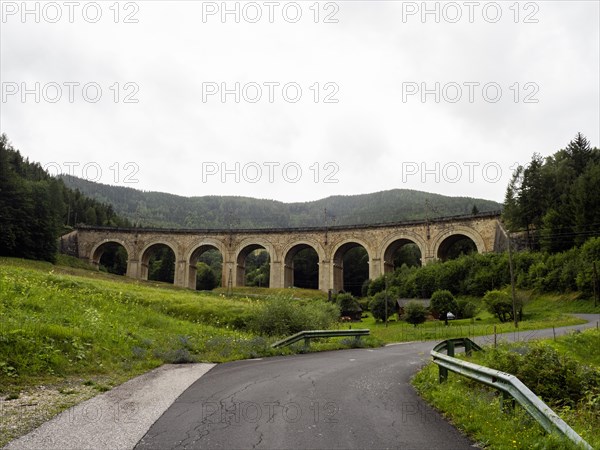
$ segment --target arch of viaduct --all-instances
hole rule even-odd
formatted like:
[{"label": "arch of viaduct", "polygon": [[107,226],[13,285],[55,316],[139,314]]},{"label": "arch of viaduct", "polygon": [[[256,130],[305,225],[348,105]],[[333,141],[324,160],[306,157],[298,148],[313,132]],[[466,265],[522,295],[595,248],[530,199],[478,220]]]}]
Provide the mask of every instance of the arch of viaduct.
[{"label": "arch of viaduct", "polygon": [[128,228],[82,227],[75,230],[78,257],[98,265],[107,243],[117,243],[124,247],[128,255],[127,276],[138,279],[147,279],[149,259],[154,245],[162,244],[171,248],[176,256],[174,285],[195,289],[196,277],[196,264],[200,255],[208,250],[217,249],[223,257],[222,286],[228,286],[230,276],[232,286],[243,286],[245,282],[245,259],[254,249],[263,248],[270,254],[270,288],[294,287],[294,257],[301,249],[312,248],[317,253],[319,264],[319,289],[325,291],[331,290],[337,292],[343,289],[343,257],[346,251],[359,245],[364,247],[368,255],[370,280],[393,270],[393,255],[404,245],[415,243],[420,250],[422,264],[444,258],[448,247],[458,239],[470,238],[480,253],[496,251],[499,246],[499,214],[495,212],[468,216],[461,216],[425,221],[359,226],[341,226],[326,228],[264,229],[244,230],[195,230]]}]

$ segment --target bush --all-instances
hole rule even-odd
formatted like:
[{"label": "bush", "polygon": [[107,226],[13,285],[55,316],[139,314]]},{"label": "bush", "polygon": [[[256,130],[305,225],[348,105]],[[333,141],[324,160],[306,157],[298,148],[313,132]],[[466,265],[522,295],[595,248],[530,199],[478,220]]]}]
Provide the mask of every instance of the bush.
[{"label": "bush", "polygon": [[464,299],[457,300],[457,314],[458,318],[474,318],[477,313],[479,308],[476,304],[468,300]]},{"label": "bush", "polygon": [[403,319],[407,322],[412,324],[416,327],[417,325],[425,322],[427,315],[427,311],[425,307],[421,304],[412,300],[405,305]]},{"label": "bush", "polygon": [[385,278],[381,276],[371,281],[370,282],[367,289],[367,293],[369,297],[373,297],[376,294],[385,290]]},{"label": "bush", "polygon": [[342,315],[346,312],[357,312],[361,310],[360,306],[356,299],[349,293],[342,294],[338,294],[336,297],[336,303],[340,310]]},{"label": "bush", "polygon": [[600,370],[579,364],[575,359],[561,355],[553,348],[546,344],[532,344],[524,348],[508,350],[500,348],[481,354],[485,365],[517,376],[524,384],[548,403],[562,406],[567,405],[573,407],[587,395],[600,396]]},{"label": "bush", "polygon": [[432,264],[429,264],[423,267],[415,273],[415,294],[423,298],[427,298],[431,296],[435,290],[436,285],[436,272],[441,263],[436,263]]},{"label": "bush", "polygon": [[371,281],[372,280],[368,279],[364,281],[361,287],[361,297],[363,297],[363,298],[368,296],[368,289],[371,283]]},{"label": "bush", "polygon": [[369,311],[369,304],[372,298],[366,297],[362,298],[357,300],[363,312]]},{"label": "bush", "polygon": [[257,334],[269,336],[287,336],[305,330],[330,328],[338,319],[340,314],[339,308],[334,304],[317,301],[301,303],[291,298],[280,296],[270,300],[257,307],[250,315],[248,322],[249,329]]},{"label": "bush", "polygon": [[595,262],[597,267],[597,271],[600,271],[600,238],[595,238],[587,241],[581,248],[579,267],[579,272],[576,277],[576,287],[586,295],[591,296],[594,290],[593,286],[594,282],[593,271],[593,263]]},{"label": "bush", "polygon": [[[374,296],[369,304],[369,309],[375,319],[380,321],[384,321],[386,316],[386,292],[379,292]],[[388,290],[387,299],[387,315],[388,319],[397,312],[397,307],[396,296]]]},{"label": "bush", "polygon": [[[504,291],[493,290],[486,293],[483,299],[488,311],[497,317],[501,322],[505,322],[514,320],[512,297]],[[522,311],[523,303],[521,298],[517,297],[515,300],[515,305],[517,314],[522,315]]]},{"label": "bush", "polygon": [[451,292],[447,290],[437,290],[432,294],[431,298],[430,307],[432,312],[437,315],[438,318],[447,321],[447,313],[452,312],[456,314],[458,310],[458,307],[455,299]]}]

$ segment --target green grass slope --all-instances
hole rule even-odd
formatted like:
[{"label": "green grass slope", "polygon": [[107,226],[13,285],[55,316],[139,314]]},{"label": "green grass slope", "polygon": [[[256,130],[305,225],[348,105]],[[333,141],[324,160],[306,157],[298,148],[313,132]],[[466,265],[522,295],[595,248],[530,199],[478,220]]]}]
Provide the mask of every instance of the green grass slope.
[{"label": "green grass slope", "polygon": [[[256,300],[239,298],[231,299],[220,296],[175,289],[169,286],[154,287],[124,279],[114,280],[102,273],[69,268],[64,269],[45,263],[0,259],[0,384],[3,388],[11,384],[27,383],[29,378],[105,373],[131,375],[145,371],[166,362],[212,361],[216,362],[251,357],[269,352],[265,338],[234,330],[234,322],[254,307]],[[83,271],[86,277],[72,274]]]},{"label": "green grass slope", "polygon": [[[322,295],[314,292],[294,289],[292,293],[255,292],[237,289],[230,298],[220,293],[197,292],[178,288],[170,284],[136,280],[100,272],[76,259],[60,256],[57,265],[43,262],[6,258],[0,258],[0,418],[0,447],[35,428],[61,411],[140,374],[165,363],[219,362],[263,356],[289,354],[302,350],[302,343],[295,347],[272,350],[269,345],[277,337],[263,337],[249,331],[248,317],[262,317],[263,308],[273,304],[285,304],[284,313],[297,318],[301,310],[309,321],[314,322],[312,314],[322,310]],[[346,346],[339,340],[314,345],[314,349],[332,349]]]}]

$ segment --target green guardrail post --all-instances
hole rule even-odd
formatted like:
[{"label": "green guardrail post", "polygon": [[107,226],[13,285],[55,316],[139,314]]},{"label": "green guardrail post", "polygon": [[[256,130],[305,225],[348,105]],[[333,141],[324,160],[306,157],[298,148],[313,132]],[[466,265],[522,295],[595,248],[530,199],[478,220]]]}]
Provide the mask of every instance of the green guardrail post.
[{"label": "green guardrail post", "polygon": [[444,382],[448,379],[448,369],[440,365],[438,366],[439,370],[439,382],[440,384]]},{"label": "green guardrail post", "polygon": [[450,340],[448,340],[447,343],[447,355],[453,357],[455,356],[455,346],[454,341]]},{"label": "green guardrail post", "polygon": [[508,393],[504,391],[501,391],[500,407],[503,412],[510,412],[514,410],[515,404],[515,399]]},{"label": "green guardrail post", "polygon": [[468,356],[471,356],[472,352],[472,343],[470,339],[466,338],[463,341],[465,350],[465,354]]},{"label": "green guardrail post", "polygon": [[307,350],[309,349],[310,345],[310,339],[309,337],[305,337],[304,340],[304,349]]}]

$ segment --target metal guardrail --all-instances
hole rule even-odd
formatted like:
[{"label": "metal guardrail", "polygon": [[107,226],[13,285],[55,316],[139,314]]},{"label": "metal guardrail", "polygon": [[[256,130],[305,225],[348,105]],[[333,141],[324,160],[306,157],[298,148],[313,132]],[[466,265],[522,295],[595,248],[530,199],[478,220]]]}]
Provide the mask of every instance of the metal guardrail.
[{"label": "metal guardrail", "polygon": [[[441,383],[446,380],[449,370],[501,391],[503,396],[502,405],[511,396],[515,400],[549,433],[558,432],[583,448],[593,450],[591,446],[582,438],[548,406],[541,400],[515,376],[507,373],[458,359],[453,357],[455,347],[464,347],[467,354],[470,354],[471,350],[482,350],[479,346],[468,338],[457,338],[444,341],[436,345],[430,353],[434,361],[439,367],[439,378]],[[448,355],[439,352],[446,350]]]},{"label": "metal guardrail", "polygon": [[274,348],[290,345],[303,339],[304,341],[305,347],[309,347],[310,339],[319,338],[335,337],[354,336],[356,341],[359,341],[361,336],[365,336],[370,334],[370,329],[349,329],[347,330],[314,330],[302,331],[272,344],[271,347]]}]

